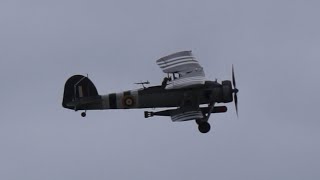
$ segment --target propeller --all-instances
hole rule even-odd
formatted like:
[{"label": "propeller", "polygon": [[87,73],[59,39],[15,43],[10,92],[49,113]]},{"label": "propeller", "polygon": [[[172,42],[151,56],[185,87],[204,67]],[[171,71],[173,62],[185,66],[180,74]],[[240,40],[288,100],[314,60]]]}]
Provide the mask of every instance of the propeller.
[{"label": "propeller", "polygon": [[237,115],[238,117],[238,100],[237,93],[240,91],[236,88],[236,84],[234,72],[234,67],[232,64],[232,81],[234,90],[233,88],[232,92],[234,93],[234,98],[235,106]]}]

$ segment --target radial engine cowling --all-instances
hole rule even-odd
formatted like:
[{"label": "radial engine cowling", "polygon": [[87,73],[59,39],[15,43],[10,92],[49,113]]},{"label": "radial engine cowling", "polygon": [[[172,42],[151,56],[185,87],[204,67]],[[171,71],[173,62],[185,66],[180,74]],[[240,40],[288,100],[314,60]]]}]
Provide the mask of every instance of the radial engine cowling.
[{"label": "radial engine cowling", "polygon": [[233,97],[232,95],[233,93],[231,81],[227,80],[226,81],[222,81],[222,89],[221,98],[221,102],[226,103],[232,102],[233,101]]}]

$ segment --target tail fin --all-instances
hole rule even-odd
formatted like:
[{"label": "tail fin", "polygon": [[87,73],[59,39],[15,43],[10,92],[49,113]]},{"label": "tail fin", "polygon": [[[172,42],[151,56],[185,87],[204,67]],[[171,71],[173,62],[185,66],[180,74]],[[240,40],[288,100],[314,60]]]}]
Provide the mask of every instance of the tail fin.
[{"label": "tail fin", "polygon": [[78,109],[76,108],[77,104],[72,104],[72,102],[76,102],[81,99],[84,98],[93,98],[99,96],[97,90],[95,86],[89,78],[81,75],[75,75],[71,77],[66,81],[64,89],[64,93],[62,105],[64,108],[73,109]]}]

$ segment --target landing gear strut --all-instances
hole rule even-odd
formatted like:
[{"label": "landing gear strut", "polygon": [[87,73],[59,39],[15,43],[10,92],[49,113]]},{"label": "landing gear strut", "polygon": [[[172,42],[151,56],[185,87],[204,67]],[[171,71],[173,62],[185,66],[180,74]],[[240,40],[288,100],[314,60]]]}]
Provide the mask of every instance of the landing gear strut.
[{"label": "landing gear strut", "polygon": [[198,128],[201,133],[206,133],[210,131],[211,127],[209,123],[208,122],[204,122],[198,123],[197,121],[198,125]]}]

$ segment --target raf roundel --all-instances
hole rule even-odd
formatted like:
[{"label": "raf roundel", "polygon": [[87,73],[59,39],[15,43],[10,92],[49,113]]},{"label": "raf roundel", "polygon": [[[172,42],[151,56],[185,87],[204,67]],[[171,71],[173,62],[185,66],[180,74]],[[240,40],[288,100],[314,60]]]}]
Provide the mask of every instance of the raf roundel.
[{"label": "raf roundel", "polygon": [[133,107],[135,104],[135,100],[133,96],[129,95],[128,96],[124,96],[122,100],[122,103],[124,107],[129,108]]}]

